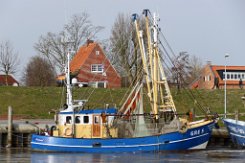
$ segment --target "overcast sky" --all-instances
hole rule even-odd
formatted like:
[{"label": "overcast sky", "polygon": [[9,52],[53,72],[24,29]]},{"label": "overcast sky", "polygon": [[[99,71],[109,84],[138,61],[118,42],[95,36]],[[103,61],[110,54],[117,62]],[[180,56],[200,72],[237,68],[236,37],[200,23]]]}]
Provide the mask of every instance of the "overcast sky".
[{"label": "overcast sky", "polygon": [[115,19],[119,13],[124,13],[129,14],[136,13],[141,14],[143,9],[150,9],[151,13],[156,11],[159,13],[161,20],[159,24],[163,32],[174,51],[178,53],[182,51],[187,51],[190,55],[195,55],[201,58],[203,62],[210,61],[214,64],[225,64],[224,54],[229,52],[230,56],[227,60],[227,65],[245,65],[245,0],[0,0],[0,42],[9,40],[21,58],[21,66],[17,78],[21,77],[24,67],[28,62],[31,57],[37,54],[33,47],[34,43],[36,43],[41,35],[45,35],[48,32],[58,33],[62,30],[63,26],[72,15],[79,13],[86,12],[90,15],[90,19],[94,25],[106,27],[98,35],[98,40],[108,39],[110,36],[110,32]]}]

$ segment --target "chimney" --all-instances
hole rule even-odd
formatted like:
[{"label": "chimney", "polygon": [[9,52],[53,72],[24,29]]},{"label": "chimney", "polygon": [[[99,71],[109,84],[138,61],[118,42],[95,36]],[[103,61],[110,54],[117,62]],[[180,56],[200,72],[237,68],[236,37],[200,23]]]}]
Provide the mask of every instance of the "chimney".
[{"label": "chimney", "polygon": [[94,42],[92,39],[91,41],[88,37],[87,42],[87,46],[89,46],[89,44]]},{"label": "chimney", "polygon": [[211,61],[207,61],[207,65],[211,65],[213,63]]}]

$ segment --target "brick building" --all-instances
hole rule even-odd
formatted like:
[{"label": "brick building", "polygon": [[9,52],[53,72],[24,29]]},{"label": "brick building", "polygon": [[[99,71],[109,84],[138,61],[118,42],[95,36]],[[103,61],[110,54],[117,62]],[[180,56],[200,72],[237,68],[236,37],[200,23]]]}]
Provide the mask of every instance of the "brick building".
[{"label": "brick building", "polygon": [[[225,80],[225,66],[221,65],[215,65],[207,64],[202,70],[201,74],[200,75],[190,86],[191,88],[206,89],[224,88]],[[245,66],[226,66],[227,82],[226,80],[227,89],[237,89],[244,84],[245,84]]]},{"label": "brick building", "polygon": [[99,44],[89,40],[85,45],[81,47],[77,53],[73,58],[70,63],[70,68],[71,72],[74,76],[75,80],[79,83],[85,86],[99,87],[108,88],[114,88],[121,87],[121,78],[110,62],[105,55],[102,49],[99,45]]}]

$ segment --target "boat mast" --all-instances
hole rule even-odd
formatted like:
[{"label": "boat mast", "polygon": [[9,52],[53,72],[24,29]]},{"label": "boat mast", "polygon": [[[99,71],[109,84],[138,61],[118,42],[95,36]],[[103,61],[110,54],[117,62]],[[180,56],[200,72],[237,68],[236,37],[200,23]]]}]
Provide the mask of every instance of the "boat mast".
[{"label": "boat mast", "polygon": [[66,76],[66,83],[67,93],[67,97],[66,102],[68,106],[67,111],[71,111],[72,113],[72,123],[71,121],[72,129],[72,136],[75,137],[75,115],[73,103],[72,96],[72,91],[70,76],[70,58],[71,50],[69,49],[67,53],[67,60],[65,72]]},{"label": "boat mast", "polygon": [[158,66],[158,56],[157,58],[158,52],[158,35],[157,22],[157,18],[155,13],[154,12],[153,19],[153,72],[152,76],[153,86],[153,96],[154,100],[153,104],[153,108],[157,116],[156,115],[156,120],[158,120],[158,82],[159,80],[158,69],[159,71]]},{"label": "boat mast", "polygon": [[[154,69],[153,78],[154,83],[153,85],[154,103],[154,109],[156,109],[163,112],[170,111],[176,112],[176,108],[174,103],[167,80],[166,76],[164,72],[160,57],[158,43],[158,34],[159,32],[158,23],[157,23],[159,19],[155,12],[153,15],[153,64],[154,66],[153,71]],[[161,88],[163,88],[164,85],[164,89]]]},{"label": "boat mast", "polygon": [[150,25],[149,18],[148,16],[150,12],[146,9],[144,12],[146,25],[147,45],[147,51],[145,51],[145,46],[143,38],[143,31],[139,30],[139,26],[136,19],[138,15],[134,14],[133,16],[135,24],[136,31],[138,39],[141,55],[147,87],[148,93],[149,99],[150,97],[151,106],[156,122],[158,121],[159,117],[159,111],[162,112],[166,112],[171,111],[176,112],[175,104],[174,104],[173,100],[167,81],[163,68],[162,62],[160,57],[158,43],[159,45],[158,36],[159,32],[158,23],[158,17],[154,12],[153,17],[153,22],[151,27]]},{"label": "boat mast", "polygon": [[[146,29],[147,39],[148,37],[147,41],[147,45],[148,43],[147,48],[148,60],[148,65],[146,66],[149,66],[144,68],[149,69],[149,71],[147,75],[150,79],[149,78],[149,82],[147,82],[147,83],[149,87],[148,91],[148,95],[150,99],[151,103],[149,104],[151,104],[151,108],[153,108],[153,99],[152,90],[153,86],[152,77],[153,71],[152,54],[152,44],[150,28],[148,27],[150,27],[149,22],[149,18],[148,16],[150,12],[148,9],[145,9],[143,12],[144,16],[145,14]],[[154,114],[158,114],[154,111],[153,112]],[[149,67],[150,65],[150,69]]]},{"label": "boat mast", "polygon": [[[133,20],[135,24],[137,37],[139,42],[139,44],[141,55],[143,65],[146,76],[146,81],[148,93],[148,96],[150,100],[152,106],[153,97],[152,99],[152,93],[149,92],[151,92],[150,79],[150,75],[147,62],[147,56],[144,45],[143,35],[143,31],[141,30],[139,30],[137,19],[138,15],[137,14],[133,14]],[[154,113],[155,115],[155,112]]]},{"label": "boat mast", "polygon": [[72,102],[72,94],[71,89],[70,74],[70,56],[71,50],[68,50],[67,57],[67,62],[65,71],[66,77],[66,81],[67,95],[66,102],[68,106],[68,108],[72,108],[72,112],[73,111]]}]

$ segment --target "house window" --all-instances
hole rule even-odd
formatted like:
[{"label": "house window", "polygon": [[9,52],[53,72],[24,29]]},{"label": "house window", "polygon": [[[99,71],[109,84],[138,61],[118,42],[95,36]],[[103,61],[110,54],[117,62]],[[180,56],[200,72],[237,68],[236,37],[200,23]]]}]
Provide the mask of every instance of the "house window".
[{"label": "house window", "polygon": [[230,79],[230,74],[227,74],[227,79]]},{"label": "house window", "polygon": [[98,82],[97,85],[98,88],[106,88],[106,82]]},{"label": "house window", "polygon": [[96,51],[96,55],[99,55],[100,53],[100,51]]},{"label": "house window", "polygon": [[89,85],[90,87],[97,88],[97,82],[90,82]]},{"label": "house window", "polygon": [[[227,79],[236,81],[241,79],[245,79],[245,73],[237,72],[227,72]],[[224,78],[224,75],[223,76]]]},{"label": "house window", "polygon": [[97,81],[95,82],[90,82],[89,85],[90,87],[97,88],[106,88],[107,84],[107,82],[105,81]]},{"label": "house window", "polygon": [[100,73],[104,71],[104,66],[101,64],[92,64],[91,67],[91,72]]},{"label": "house window", "polygon": [[204,81],[210,81],[211,80],[211,76],[209,75],[208,75],[204,77]]}]

